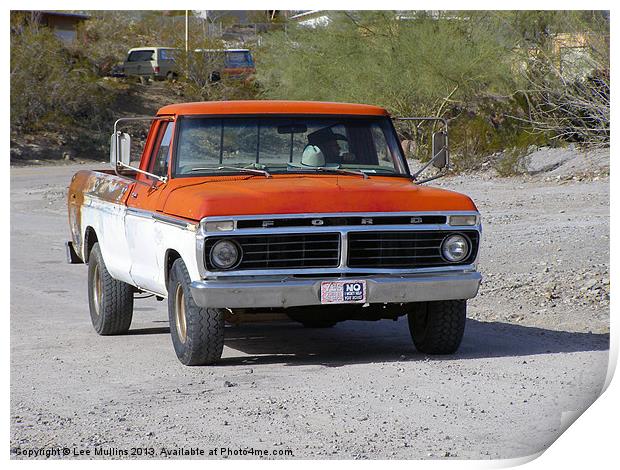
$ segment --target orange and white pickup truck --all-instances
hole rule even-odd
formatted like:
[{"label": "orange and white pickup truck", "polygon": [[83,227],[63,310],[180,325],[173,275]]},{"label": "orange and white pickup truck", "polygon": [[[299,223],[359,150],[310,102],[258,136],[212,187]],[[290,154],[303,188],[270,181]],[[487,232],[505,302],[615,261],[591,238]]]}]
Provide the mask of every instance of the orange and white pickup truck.
[{"label": "orange and white pickup truck", "polygon": [[[435,118],[431,158],[418,172],[411,173],[389,113],[381,107],[355,104],[281,101],[236,101],[176,104],[163,107],[155,117],[121,119],[115,122],[110,155],[111,170],[78,172],[73,176],[67,196],[71,239],[67,244],[68,262],[88,264],[88,290],[91,321],[100,335],[124,334],[130,329],[135,295],[149,294],[167,300],[172,343],[179,360],[186,365],[214,364],[222,355],[226,324],[257,319],[289,318],[311,328],[330,327],[341,321],[393,319],[406,315],[415,348],[426,354],[454,354],[465,332],[466,300],[476,295],[482,278],[476,268],[481,232],[480,214],[469,196],[422,185],[445,172],[449,164],[447,122]],[[128,120],[148,119],[152,124],[138,167],[130,164],[131,137],[120,129]],[[435,167],[435,176],[423,180],[419,175],[429,167]],[[418,120],[434,118],[400,118]]]}]

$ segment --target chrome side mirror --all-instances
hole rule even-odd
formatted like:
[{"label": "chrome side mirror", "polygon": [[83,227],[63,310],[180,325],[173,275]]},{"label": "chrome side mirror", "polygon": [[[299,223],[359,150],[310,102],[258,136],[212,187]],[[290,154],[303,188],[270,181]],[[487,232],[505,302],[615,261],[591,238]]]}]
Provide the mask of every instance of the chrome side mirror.
[{"label": "chrome side mirror", "polygon": [[432,134],[432,165],[437,168],[440,169],[447,167],[449,159],[448,148],[448,140],[447,133],[442,130],[436,132]]},{"label": "chrome side mirror", "polygon": [[110,165],[115,169],[120,162],[124,166],[129,166],[130,162],[131,136],[126,133],[117,132],[111,135],[110,150]]}]

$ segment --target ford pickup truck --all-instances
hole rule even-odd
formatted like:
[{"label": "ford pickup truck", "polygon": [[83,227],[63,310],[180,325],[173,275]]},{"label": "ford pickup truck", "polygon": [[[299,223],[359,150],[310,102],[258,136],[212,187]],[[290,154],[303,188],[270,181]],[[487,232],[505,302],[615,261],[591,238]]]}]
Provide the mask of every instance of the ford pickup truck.
[{"label": "ford pickup truck", "polygon": [[[148,295],[167,302],[172,343],[178,359],[185,365],[214,364],[222,355],[227,323],[287,318],[310,328],[330,327],[341,321],[393,319],[406,315],[414,346],[424,354],[452,354],[458,349],[464,333],[467,300],[476,295],[482,278],[476,267],[481,234],[480,214],[469,196],[423,185],[444,173],[449,165],[447,121],[433,118],[400,118],[415,120],[434,120],[430,158],[415,174],[409,168],[392,119],[384,108],[358,104],[279,101],[233,101],[167,105],[153,117],[118,119],[111,137],[110,170],[77,172],[72,178],[67,196],[71,240],[66,243],[68,262],[88,264],[88,296],[93,329],[100,335],[124,334],[130,329],[135,298]],[[151,122],[139,166],[130,164],[131,136],[120,129],[132,119]],[[431,178],[421,179],[421,173],[434,169]]]}]

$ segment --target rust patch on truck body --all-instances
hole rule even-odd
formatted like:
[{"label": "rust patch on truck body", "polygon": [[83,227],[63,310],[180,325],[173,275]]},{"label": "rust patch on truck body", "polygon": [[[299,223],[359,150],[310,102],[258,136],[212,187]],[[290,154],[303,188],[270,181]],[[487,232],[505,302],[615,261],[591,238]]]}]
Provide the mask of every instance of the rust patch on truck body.
[{"label": "rust patch on truck body", "polygon": [[113,170],[105,170],[95,171],[83,170],[76,173],[72,179],[68,191],[68,211],[69,223],[72,239],[76,252],[81,255],[83,252],[83,243],[82,211],[86,197],[88,197],[115,204],[126,205],[126,201],[134,182],[127,178],[117,176]]}]

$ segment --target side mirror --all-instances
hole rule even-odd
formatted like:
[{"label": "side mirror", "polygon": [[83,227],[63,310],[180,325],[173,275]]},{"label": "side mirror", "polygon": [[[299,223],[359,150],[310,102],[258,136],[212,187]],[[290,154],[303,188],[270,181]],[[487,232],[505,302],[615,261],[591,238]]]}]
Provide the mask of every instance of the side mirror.
[{"label": "side mirror", "polygon": [[448,142],[447,133],[444,131],[439,131],[432,134],[432,150],[433,166],[439,169],[445,168],[448,164],[449,159],[448,150]]},{"label": "side mirror", "polygon": [[115,169],[120,162],[124,166],[129,166],[130,162],[130,157],[131,139],[130,134],[118,132],[113,134],[112,133],[110,147],[110,165]]}]

